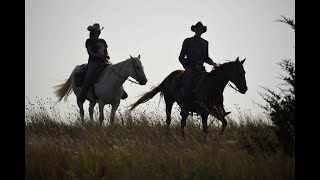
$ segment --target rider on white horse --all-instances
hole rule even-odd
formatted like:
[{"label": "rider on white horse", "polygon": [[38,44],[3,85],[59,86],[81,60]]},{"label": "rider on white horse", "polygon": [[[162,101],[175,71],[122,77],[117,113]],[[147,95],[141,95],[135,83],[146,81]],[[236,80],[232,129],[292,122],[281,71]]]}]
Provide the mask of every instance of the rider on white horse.
[{"label": "rider on white horse", "polygon": [[[109,61],[110,57],[107,50],[108,45],[104,39],[98,38],[100,34],[102,29],[98,23],[96,23],[91,26],[88,26],[87,30],[90,31],[90,38],[87,39],[85,44],[88,52],[89,56],[87,67],[87,70],[83,85],[82,86],[81,93],[77,100],[81,102],[83,104],[86,99],[87,93],[89,88],[93,83],[93,77],[99,65],[104,64],[112,65]],[[128,97],[127,93],[124,91],[122,95],[121,99],[124,99]]]}]

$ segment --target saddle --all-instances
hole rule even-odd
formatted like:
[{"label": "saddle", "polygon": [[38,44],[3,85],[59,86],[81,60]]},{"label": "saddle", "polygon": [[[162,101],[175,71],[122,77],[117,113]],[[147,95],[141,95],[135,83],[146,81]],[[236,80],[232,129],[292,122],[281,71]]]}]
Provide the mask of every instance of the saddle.
[{"label": "saddle", "polygon": [[[204,71],[201,71],[197,72],[193,72],[194,74],[192,80],[192,92],[195,93],[199,90],[203,83],[206,79],[209,73],[208,73]],[[183,73],[181,73],[177,75],[175,79],[176,82],[174,82],[175,86],[176,86],[175,89],[181,89],[183,86],[183,80],[182,80],[185,74]]]},{"label": "saddle", "polygon": [[[80,66],[80,71],[76,72],[75,75],[75,85],[78,87],[82,87],[82,86],[84,82],[85,76],[87,72],[87,64],[83,64],[81,65]],[[94,75],[93,76],[93,83],[96,83],[104,70],[106,68],[111,65],[105,63],[100,63],[100,65],[99,63],[96,71]]]},{"label": "saddle", "polygon": [[[195,71],[197,72],[193,72],[192,85],[192,96],[192,101],[194,101],[194,96],[198,91],[202,85],[205,81],[209,73],[208,73],[205,71]],[[181,96],[183,85],[183,79],[185,75],[184,71],[176,76],[172,83],[172,86],[173,94],[177,95],[175,96],[180,98],[177,98],[177,102],[179,102],[181,101]],[[189,104],[192,106],[193,103]]]},{"label": "saddle", "polygon": [[[193,75],[192,84],[192,101],[193,101],[190,105],[190,111],[193,112],[191,113],[196,112],[196,107],[193,105],[197,104],[197,99],[195,96],[195,95],[201,87],[206,80],[209,74],[208,72],[204,71],[198,71]],[[223,98],[222,94],[216,94],[211,97],[215,99],[214,101],[218,104],[213,104],[214,108],[215,106],[214,112],[219,114],[223,115],[223,117],[229,114],[230,114],[230,112],[226,112],[223,105]],[[181,97],[181,88],[183,88],[183,83],[182,79],[185,74],[183,72],[179,74],[178,74],[173,82],[173,86],[174,94],[179,95],[177,96]],[[221,104],[222,106],[218,105]]]}]

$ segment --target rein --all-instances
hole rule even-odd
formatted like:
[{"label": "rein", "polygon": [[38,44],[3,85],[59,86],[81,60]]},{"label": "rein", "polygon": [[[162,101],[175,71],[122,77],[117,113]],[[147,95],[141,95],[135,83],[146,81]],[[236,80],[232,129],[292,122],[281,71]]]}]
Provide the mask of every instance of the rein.
[{"label": "rein", "polygon": [[[122,76],[118,73],[112,68],[110,66],[110,68],[114,74],[115,74],[119,77],[126,80],[136,84],[140,84],[139,83],[130,79],[126,78]],[[139,80],[139,78],[138,73],[137,73],[134,65],[136,64],[133,64],[134,69],[136,74]],[[125,64],[124,62],[124,64],[121,68],[120,73],[123,68]]]},{"label": "rein", "polygon": [[230,87],[236,91],[239,92],[239,90],[229,82],[228,85]]}]

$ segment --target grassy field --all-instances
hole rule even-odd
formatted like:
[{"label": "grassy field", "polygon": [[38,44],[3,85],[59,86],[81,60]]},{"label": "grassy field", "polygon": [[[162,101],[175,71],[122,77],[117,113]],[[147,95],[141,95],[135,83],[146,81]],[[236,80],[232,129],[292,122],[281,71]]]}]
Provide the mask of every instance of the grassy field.
[{"label": "grassy field", "polygon": [[240,115],[237,123],[230,118],[224,136],[219,137],[220,123],[216,121],[209,126],[209,134],[205,138],[198,121],[187,120],[186,138],[181,137],[179,123],[172,123],[168,138],[166,134],[165,119],[153,113],[149,114],[141,112],[118,114],[115,125],[100,125],[94,122],[78,122],[76,116],[77,112],[71,113],[69,117],[64,118],[53,109],[48,110],[43,107],[37,107],[32,104],[26,105],[25,128],[25,179],[93,179],[201,179],[241,179],[245,180],[256,179],[295,179],[295,158],[283,154],[271,126],[266,123],[259,118],[244,114]]}]

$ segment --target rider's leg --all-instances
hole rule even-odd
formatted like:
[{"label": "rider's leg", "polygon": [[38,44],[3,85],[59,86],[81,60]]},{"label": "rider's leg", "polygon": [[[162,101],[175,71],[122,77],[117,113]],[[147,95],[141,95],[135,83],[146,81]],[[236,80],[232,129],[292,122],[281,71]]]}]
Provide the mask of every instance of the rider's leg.
[{"label": "rider's leg", "polygon": [[98,66],[98,63],[94,61],[90,60],[92,61],[89,60],[87,67],[87,71],[84,82],[81,89],[81,94],[78,96],[78,100],[83,103],[84,103],[85,99],[86,101],[86,96],[89,88],[92,83],[93,77],[96,70]]},{"label": "rider's leg", "polygon": [[121,99],[125,99],[129,96],[128,95],[124,89],[122,95]]},{"label": "rider's leg", "polygon": [[181,95],[181,111],[188,111],[190,107],[191,102],[192,90],[192,74],[190,73],[186,74],[184,74],[183,81],[183,83]]}]

